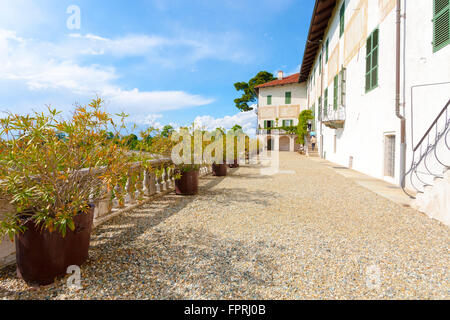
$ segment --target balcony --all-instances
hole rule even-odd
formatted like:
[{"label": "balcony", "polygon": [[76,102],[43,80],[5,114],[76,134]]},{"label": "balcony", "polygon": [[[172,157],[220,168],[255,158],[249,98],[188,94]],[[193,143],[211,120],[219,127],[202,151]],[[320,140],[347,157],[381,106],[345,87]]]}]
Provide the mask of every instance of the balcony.
[{"label": "balcony", "polygon": [[346,111],[345,107],[341,106],[336,109],[333,108],[333,106],[330,106],[325,109],[324,108],[321,120],[324,125],[330,128],[335,129],[343,128],[345,123],[346,117]]}]

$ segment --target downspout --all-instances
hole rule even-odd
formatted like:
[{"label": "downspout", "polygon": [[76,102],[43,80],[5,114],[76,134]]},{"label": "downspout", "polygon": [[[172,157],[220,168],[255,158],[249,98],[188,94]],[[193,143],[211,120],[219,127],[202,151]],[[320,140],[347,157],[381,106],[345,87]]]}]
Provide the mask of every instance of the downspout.
[{"label": "downspout", "polygon": [[325,69],[323,63],[324,58],[323,54],[324,54],[323,42],[322,40],[321,54],[318,56],[321,56],[321,61],[320,61],[322,73],[321,71],[321,87],[320,91],[321,103],[321,114],[319,115],[320,123],[320,158],[324,159],[323,148],[323,121],[322,117],[324,106],[323,85],[323,81]]},{"label": "downspout", "polygon": [[395,108],[395,112],[396,116],[400,119],[400,183],[401,187],[405,187],[406,158],[406,121],[405,117],[401,114],[400,109],[401,82],[401,0],[396,0],[396,77]]}]

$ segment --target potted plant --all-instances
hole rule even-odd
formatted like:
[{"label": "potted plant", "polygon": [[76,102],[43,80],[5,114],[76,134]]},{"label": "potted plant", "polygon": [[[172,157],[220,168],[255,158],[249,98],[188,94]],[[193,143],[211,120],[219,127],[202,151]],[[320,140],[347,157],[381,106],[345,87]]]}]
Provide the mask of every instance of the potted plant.
[{"label": "potted plant", "polygon": [[219,137],[223,139],[223,152],[222,163],[218,163],[214,162],[212,164],[212,174],[215,176],[225,176],[227,175],[227,171],[228,165],[226,160],[227,154],[227,146],[226,137],[224,129],[220,128],[217,128],[216,131],[218,133],[216,136],[218,139]]},{"label": "potted plant", "polygon": [[241,126],[236,124],[236,125],[232,127],[231,131],[233,132],[234,141],[233,146],[233,154],[234,158],[233,159],[233,163],[228,165],[231,168],[235,168],[239,167],[238,146],[238,135],[241,133],[243,133],[242,128]]},{"label": "potted plant", "polygon": [[[202,139],[196,139],[196,137],[202,137],[203,132],[197,129],[193,126],[190,128],[181,128],[178,132],[172,131],[169,138],[172,142],[171,146],[172,152],[172,159],[175,163],[175,191],[177,195],[196,195],[198,191],[199,172],[201,164],[199,162],[199,158],[203,161],[202,153],[205,145]],[[201,143],[200,147],[195,145],[195,143]],[[183,149],[183,156],[179,155]],[[178,161],[174,161],[175,157],[179,159]],[[181,137],[183,140],[179,141]],[[187,140],[188,142],[184,144]]]},{"label": "potted plant", "polygon": [[15,240],[16,246],[17,274],[29,283],[43,285],[51,284],[57,276],[65,275],[68,265],[82,265],[87,259],[94,212],[94,199],[105,189],[111,190],[117,183],[119,178],[126,174],[129,158],[125,149],[111,139],[109,131],[117,129],[111,116],[102,110],[102,99],[95,99],[87,107],[77,106],[70,120],[64,120],[58,111],[49,108],[47,113],[34,112],[30,115],[21,115],[9,114],[0,120],[0,194],[8,199],[14,209],[5,213],[0,221],[0,240],[4,234]]}]

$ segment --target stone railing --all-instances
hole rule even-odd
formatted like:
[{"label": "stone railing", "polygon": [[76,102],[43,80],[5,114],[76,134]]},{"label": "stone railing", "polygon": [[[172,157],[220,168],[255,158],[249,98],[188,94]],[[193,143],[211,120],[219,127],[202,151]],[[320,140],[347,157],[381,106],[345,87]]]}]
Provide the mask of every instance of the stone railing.
[{"label": "stone railing", "polygon": [[[94,227],[95,227],[120,214],[152,200],[159,196],[165,195],[173,190],[175,186],[174,171],[174,165],[170,158],[161,158],[146,162],[150,165],[150,169],[146,169],[140,162],[135,163],[130,166],[127,176],[127,180],[125,184],[117,185],[114,189],[114,193],[121,196],[113,197],[113,192],[105,190],[93,190],[92,195],[96,194],[91,201],[95,204],[94,219]],[[15,263],[15,244],[6,238],[0,244],[0,268]],[[14,210],[8,200],[0,198],[0,218],[5,213]],[[211,171],[211,166],[205,164],[200,167],[200,176],[208,175]],[[101,173],[102,169],[100,168],[97,173]]]}]

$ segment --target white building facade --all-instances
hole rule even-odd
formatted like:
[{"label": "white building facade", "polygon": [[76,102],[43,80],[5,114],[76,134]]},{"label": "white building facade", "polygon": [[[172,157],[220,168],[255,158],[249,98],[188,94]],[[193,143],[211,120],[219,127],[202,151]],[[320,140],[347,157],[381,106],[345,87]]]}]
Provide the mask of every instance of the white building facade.
[{"label": "white building facade", "polygon": [[[306,83],[308,107],[314,109],[320,155],[328,160],[395,184],[402,185],[420,195],[438,178],[442,178],[450,163],[449,141],[450,109],[445,107],[450,99],[450,0],[317,0],[315,6],[299,79]],[[444,200],[450,211],[450,190]]]},{"label": "white building facade", "polygon": [[258,126],[257,135],[259,140],[263,141],[269,150],[290,151],[294,151],[298,149],[296,142],[296,136],[294,127],[298,124],[299,113],[307,108],[307,96],[305,83],[299,83],[299,73],[285,77],[281,70],[278,74],[278,79],[255,87],[258,97]]}]

